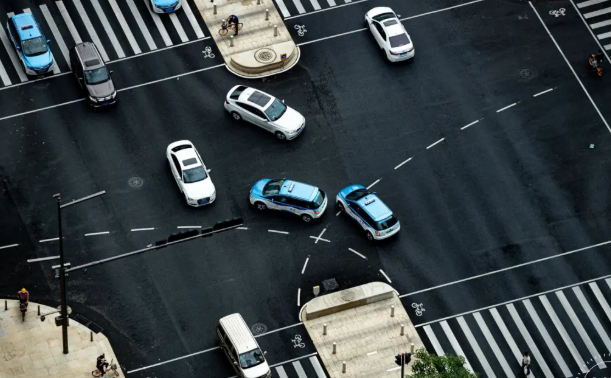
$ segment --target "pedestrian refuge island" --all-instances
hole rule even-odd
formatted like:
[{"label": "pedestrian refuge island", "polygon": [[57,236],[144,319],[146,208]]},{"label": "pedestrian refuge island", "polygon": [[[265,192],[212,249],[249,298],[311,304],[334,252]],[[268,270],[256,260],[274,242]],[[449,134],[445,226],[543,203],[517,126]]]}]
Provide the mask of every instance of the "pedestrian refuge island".
[{"label": "pedestrian refuge island", "polygon": [[[300,316],[331,378],[355,378],[400,377],[400,368],[395,363],[395,356],[403,352],[407,353],[425,347],[400,300],[397,293],[390,285],[380,282],[373,282],[367,284],[318,297],[309,302],[301,309]],[[405,374],[410,375],[414,357],[405,368]]]}]

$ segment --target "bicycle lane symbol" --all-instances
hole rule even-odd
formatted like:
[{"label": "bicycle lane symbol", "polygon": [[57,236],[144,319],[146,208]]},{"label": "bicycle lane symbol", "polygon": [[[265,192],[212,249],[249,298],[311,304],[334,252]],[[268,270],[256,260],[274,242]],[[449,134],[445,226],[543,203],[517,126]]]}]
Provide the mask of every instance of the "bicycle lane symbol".
[{"label": "bicycle lane symbol", "polygon": [[556,18],[560,16],[565,16],[566,14],[566,9],[564,8],[560,8],[557,10],[553,10],[549,11],[549,14],[555,16]]},{"label": "bicycle lane symbol", "polygon": [[295,338],[290,340],[294,343],[293,344],[294,348],[298,348],[297,347],[301,348],[305,348],[305,343],[302,342],[302,338],[300,334],[297,334],[293,337]]},{"label": "bicycle lane symbol", "polygon": [[305,25],[294,25],[294,27],[297,31],[297,34],[301,37],[303,37],[307,31],[305,28]]}]

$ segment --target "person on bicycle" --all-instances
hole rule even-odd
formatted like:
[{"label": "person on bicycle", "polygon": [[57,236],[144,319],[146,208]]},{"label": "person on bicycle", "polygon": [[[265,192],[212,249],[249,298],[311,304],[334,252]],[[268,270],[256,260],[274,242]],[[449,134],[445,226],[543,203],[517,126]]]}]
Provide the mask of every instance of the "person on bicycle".
[{"label": "person on bicycle", "polygon": [[22,302],[29,303],[29,292],[24,288],[21,289],[21,290],[17,292],[19,301]]},{"label": "person on bicycle", "polygon": [[99,371],[100,372],[100,376],[103,377],[105,374],[105,367],[109,365],[106,361],[105,358],[105,354],[101,354],[97,359],[96,363],[96,367]]},{"label": "person on bicycle", "polygon": [[603,64],[604,56],[604,55],[601,49],[599,49],[597,54],[592,54],[591,57],[591,61],[592,69],[595,70],[596,70],[597,66],[598,66]]},{"label": "person on bicycle", "polygon": [[238,16],[231,14],[227,20],[227,23],[230,27],[233,23],[234,27],[235,35],[238,35],[238,31],[239,25],[238,27],[239,21],[239,20]]}]

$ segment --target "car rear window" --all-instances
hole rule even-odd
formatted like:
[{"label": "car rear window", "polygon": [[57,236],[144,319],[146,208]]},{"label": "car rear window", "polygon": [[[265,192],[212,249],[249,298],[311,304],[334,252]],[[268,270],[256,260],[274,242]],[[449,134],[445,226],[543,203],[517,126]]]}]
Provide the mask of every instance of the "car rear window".
[{"label": "car rear window", "polygon": [[392,214],[392,216],[380,222],[376,222],[376,229],[379,231],[385,230],[397,224],[398,220]]},{"label": "car rear window", "polygon": [[385,13],[372,17],[372,19],[377,21],[380,22],[386,19],[395,17],[395,14],[390,12],[386,13]]},{"label": "car rear window", "polygon": [[283,185],[285,180],[270,180],[265,186],[263,190],[263,195],[269,195],[278,194]]},{"label": "car rear window", "polygon": [[247,89],[247,87],[245,86],[239,86],[231,93],[230,97],[231,99],[238,100],[243,91]]},{"label": "car rear window", "polygon": [[398,34],[400,35],[391,36],[389,37],[390,43],[391,48],[394,48],[403,46],[407,45],[411,43],[409,37],[405,34]]}]

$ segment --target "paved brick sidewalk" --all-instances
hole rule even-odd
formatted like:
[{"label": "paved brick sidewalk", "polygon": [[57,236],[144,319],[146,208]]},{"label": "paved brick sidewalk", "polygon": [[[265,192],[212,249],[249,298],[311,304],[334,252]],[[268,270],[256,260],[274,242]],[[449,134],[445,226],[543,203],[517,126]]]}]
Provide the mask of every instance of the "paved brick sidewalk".
[{"label": "paved brick sidewalk", "polygon": [[[25,378],[46,377],[79,378],[92,377],[91,373],[95,368],[95,363],[98,356],[104,353],[108,362],[114,357],[113,350],[104,334],[93,334],[93,343],[90,339],[90,330],[72,319],[68,328],[69,346],[70,354],[63,354],[61,328],[55,326],[54,317],[59,314],[49,315],[44,323],[37,316],[37,303],[30,302],[26,316],[26,321],[22,322],[18,300],[8,300],[8,310],[4,311],[4,300],[2,300],[0,310],[0,378]],[[42,314],[48,313],[56,309],[40,304]],[[124,376],[123,372],[119,370],[120,374]]]}]

